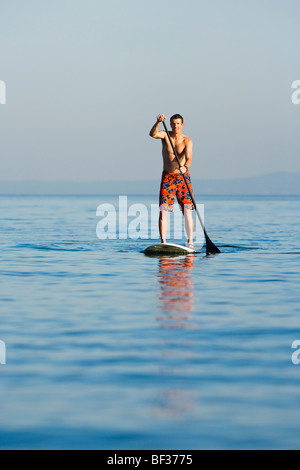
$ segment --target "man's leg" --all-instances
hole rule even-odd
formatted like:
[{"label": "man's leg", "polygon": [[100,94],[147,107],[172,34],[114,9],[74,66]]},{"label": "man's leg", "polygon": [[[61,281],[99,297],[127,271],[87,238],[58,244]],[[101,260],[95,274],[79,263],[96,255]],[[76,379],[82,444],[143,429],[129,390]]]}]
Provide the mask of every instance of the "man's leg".
[{"label": "man's leg", "polygon": [[159,229],[162,243],[167,243],[166,236],[167,238],[168,220],[168,211],[162,210],[160,211],[159,224]]},{"label": "man's leg", "polygon": [[[185,182],[183,178],[179,178],[177,185],[177,200],[180,205],[184,215],[186,234],[187,232],[188,244],[193,248],[194,230],[194,225],[193,216],[192,212],[193,206],[192,200]],[[191,178],[188,169],[186,172],[185,179],[189,186],[190,191],[193,192]]]},{"label": "man's leg", "polygon": [[184,210],[185,226],[188,239],[188,243],[189,245],[193,245],[194,225],[192,210],[188,208],[185,208]]}]

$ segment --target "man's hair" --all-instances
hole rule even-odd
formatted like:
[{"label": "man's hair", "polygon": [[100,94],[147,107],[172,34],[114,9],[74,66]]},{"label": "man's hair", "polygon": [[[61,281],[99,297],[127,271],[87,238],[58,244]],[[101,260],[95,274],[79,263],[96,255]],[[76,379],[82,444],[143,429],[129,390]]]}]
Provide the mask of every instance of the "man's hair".
[{"label": "man's hair", "polygon": [[176,114],[172,116],[170,120],[170,122],[171,124],[173,120],[180,119],[182,120],[182,124],[184,123],[184,119],[180,114]]}]

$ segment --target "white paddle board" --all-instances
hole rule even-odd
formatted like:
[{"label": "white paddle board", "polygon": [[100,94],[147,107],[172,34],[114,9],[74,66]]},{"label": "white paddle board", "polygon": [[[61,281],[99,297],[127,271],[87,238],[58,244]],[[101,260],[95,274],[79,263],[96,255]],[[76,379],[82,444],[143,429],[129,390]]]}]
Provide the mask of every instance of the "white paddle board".
[{"label": "white paddle board", "polygon": [[163,255],[186,255],[195,253],[196,251],[187,247],[175,244],[165,243],[167,244],[159,244],[148,247],[144,252],[147,255],[152,255],[156,256]]}]

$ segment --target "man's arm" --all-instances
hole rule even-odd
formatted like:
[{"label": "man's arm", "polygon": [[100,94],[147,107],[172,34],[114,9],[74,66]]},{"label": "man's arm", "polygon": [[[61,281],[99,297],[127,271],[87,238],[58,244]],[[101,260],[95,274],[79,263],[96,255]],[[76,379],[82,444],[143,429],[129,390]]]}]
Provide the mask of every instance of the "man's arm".
[{"label": "man's arm", "polygon": [[174,172],[179,174],[181,173],[185,174],[187,170],[188,169],[190,168],[192,163],[193,149],[193,143],[191,139],[188,139],[186,145],[186,162],[184,166],[179,169],[178,169]]},{"label": "man's arm", "polygon": [[166,120],[166,117],[162,114],[161,114],[157,117],[157,121],[156,123],[152,128],[150,132],[150,135],[152,138],[164,140],[166,136],[166,132],[164,131],[159,131],[159,127],[162,122]]},{"label": "man's arm", "polygon": [[189,169],[191,167],[193,154],[193,141],[190,139],[188,139],[188,141],[186,145],[186,161],[185,166]]}]

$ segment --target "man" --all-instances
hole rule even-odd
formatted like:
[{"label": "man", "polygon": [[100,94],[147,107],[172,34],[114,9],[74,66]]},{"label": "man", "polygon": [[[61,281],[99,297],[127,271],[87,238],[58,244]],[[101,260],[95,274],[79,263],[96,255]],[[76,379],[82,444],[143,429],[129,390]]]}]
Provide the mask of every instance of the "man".
[{"label": "man", "polygon": [[175,195],[180,206],[185,218],[185,225],[188,238],[188,247],[194,250],[193,240],[194,224],[192,214],[194,207],[183,177],[184,173],[192,192],[192,185],[189,170],[192,162],[193,146],[192,140],[183,134],[184,120],[180,114],[173,115],[170,121],[172,130],[170,136],[178,155],[181,166],[179,170],[177,161],[167,135],[166,131],[159,131],[160,124],[166,120],[165,115],[161,114],[157,117],[157,121],[150,132],[150,136],[156,139],[162,140],[162,153],[164,166],[161,185],[160,196],[160,211],[159,226],[161,239],[162,243],[166,243],[166,239],[168,222],[168,212],[172,212],[174,208]]}]

